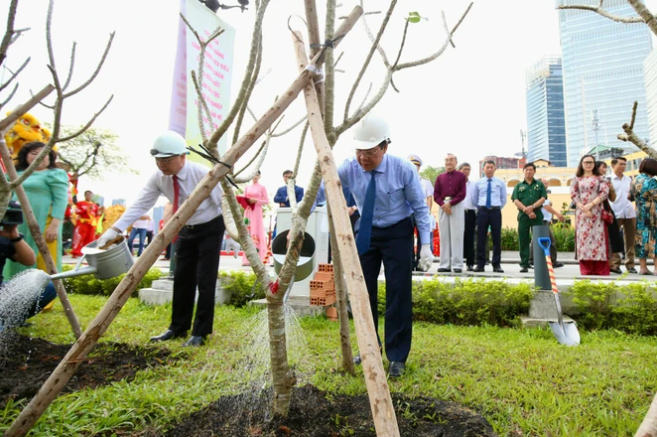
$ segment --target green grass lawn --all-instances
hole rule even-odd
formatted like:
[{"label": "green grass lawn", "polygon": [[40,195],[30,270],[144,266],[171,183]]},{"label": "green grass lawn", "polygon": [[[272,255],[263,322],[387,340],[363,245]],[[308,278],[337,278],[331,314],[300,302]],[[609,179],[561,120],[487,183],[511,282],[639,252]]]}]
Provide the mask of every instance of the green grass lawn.
[{"label": "green grass lawn", "polygon": [[[458,327],[416,323],[414,327],[414,341],[406,376],[390,383],[391,390],[408,396],[421,395],[461,403],[483,414],[501,436],[632,436],[647,410],[657,387],[657,340],[653,337],[639,337],[611,331],[582,333],[582,345],[572,348],[560,346],[549,330],[532,330],[489,327]],[[114,430],[142,429],[147,426],[164,428],[183,415],[200,408],[221,396],[237,393],[248,376],[240,370],[244,357],[245,332],[241,329],[254,314],[254,310],[217,307],[214,333],[208,346],[193,350],[188,358],[169,366],[141,371],[131,383],[119,382],[93,390],[87,390],[61,396],[49,408],[30,436],[87,436]],[[339,325],[321,318],[303,318],[299,321],[305,336],[305,353],[295,362],[302,379],[334,394],[365,394],[362,370],[354,377],[340,374]],[[150,336],[160,333],[168,326],[170,307],[148,307],[131,298],[102,340],[146,345]],[[23,333],[58,343],[72,342],[73,338],[61,307],[57,305],[53,311],[35,317]],[[106,297],[72,295],[70,299],[84,327],[104,304]],[[9,404],[2,414],[0,430],[6,429],[22,408],[21,404]],[[174,353],[182,350],[182,340],[166,343]],[[352,328],[352,343],[356,343]]]}]

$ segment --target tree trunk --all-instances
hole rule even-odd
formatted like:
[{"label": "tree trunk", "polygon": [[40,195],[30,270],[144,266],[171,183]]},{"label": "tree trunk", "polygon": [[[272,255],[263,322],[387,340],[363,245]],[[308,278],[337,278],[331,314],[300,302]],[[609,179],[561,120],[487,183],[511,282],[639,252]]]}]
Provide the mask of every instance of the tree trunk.
[{"label": "tree trunk", "polygon": [[[346,279],[354,316],[356,331],[376,433],[380,437],[399,437],[399,431],[379,348],[367,291],[362,272],[348,214],[330,145],[325,132],[321,112],[314,85],[311,81],[304,90],[311,132],[322,170],[328,202],[332,209],[336,233],[336,239],[340,248],[339,252],[346,275]],[[301,35],[298,31],[295,35],[295,50],[299,67],[304,69],[307,61]]]},{"label": "tree trunk", "polygon": [[635,435],[635,437],[657,437],[657,396],[656,394],[649,409],[649,410],[640,426]]},{"label": "tree trunk", "polygon": [[[287,417],[291,401],[292,389],[296,383],[296,379],[293,372],[289,367],[288,362],[286,340],[285,305],[282,302],[274,303],[268,300],[268,313],[269,331],[270,353],[273,390],[274,390],[273,409],[274,416]],[[284,289],[279,292],[284,294]]]}]

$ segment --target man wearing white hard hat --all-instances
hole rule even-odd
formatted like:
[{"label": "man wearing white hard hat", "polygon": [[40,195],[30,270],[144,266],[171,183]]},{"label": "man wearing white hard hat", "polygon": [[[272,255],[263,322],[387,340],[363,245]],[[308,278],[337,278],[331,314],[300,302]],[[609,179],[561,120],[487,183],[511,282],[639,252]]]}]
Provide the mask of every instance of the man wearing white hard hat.
[{"label": "man wearing white hard hat", "polygon": [[[174,282],[171,325],[163,334],[150,338],[154,342],[186,337],[188,330],[192,328],[191,336],[183,345],[190,346],[201,346],[212,332],[214,311],[214,302],[221,243],[225,229],[221,207],[222,190],[218,184],[197,209],[179,233],[175,242],[175,252],[176,262],[174,274]],[[209,168],[187,160],[186,142],[182,136],[172,131],[167,131],[156,139],[150,153],[155,159],[158,170],[150,178],[140,194],[138,199],[109,230],[100,237],[98,245],[102,246],[122,234],[127,227],[153,207],[162,194],[172,203],[174,214],[208,172]],[[195,296],[197,286],[199,294],[196,314],[192,324]]]},{"label": "man wearing white hard hat", "polygon": [[[429,212],[417,172],[408,160],[387,154],[390,137],[388,126],[383,119],[373,116],[367,116],[354,128],[355,158],[349,158],[340,167],[338,171],[342,185],[349,189],[355,200],[361,216],[357,225],[356,243],[369,296],[374,322],[378,333],[377,286],[378,276],[383,262],[386,282],[385,351],[390,362],[389,373],[392,378],[402,376],[411,347],[412,335],[412,300],[413,238],[413,214],[423,242],[429,242],[430,225]],[[428,243],[421,247],[421,264],[426,271],[434,259]],[[356,356],[355,362],[360,364],[360,356]]]}]

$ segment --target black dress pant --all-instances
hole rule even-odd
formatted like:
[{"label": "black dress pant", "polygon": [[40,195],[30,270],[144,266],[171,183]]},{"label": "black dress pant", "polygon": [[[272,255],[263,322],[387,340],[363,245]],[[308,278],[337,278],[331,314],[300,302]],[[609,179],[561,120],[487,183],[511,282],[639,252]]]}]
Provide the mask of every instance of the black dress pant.
[{"label": "black dress pant", "polygon": [[169,329],[181,334],[189,330],[192,323],[196,290],[198,285],[198,303],[192,331],[192,336],[206,336],[212,333],[217,276],[219,263],[221,242],[225,229],[222,215],[216,218],[203,224],[184,226],[178,235],[175,248],[176,263],[174,277],[172,320]]},{"label": "black dress pant", "polygon": [[464,244],[464,259],[467,266],[475,266],[475,254],[476,220],[476,212],[473,210],[465,210]]},{"label": "black dress pant", "polygon": [[495,268],[500,267],[501,259],[501,211],[499,207],[494,207],[490,209],[483,207],[479,207],[477,213],[477,218],[476,222],[477,228],[477,267],[484,268],[486,260],[487,247],[486,246],[487,238],[486,238],[489,227],[490,226],[493,243],[493,255],[491,264]]},{"label": "black dress pant", "polygon": [[373,227],[369,250],[360,256],[360,260],[370,300],[370,305],[378,337],[378,277],[382,262],[385,270],[386,288],[385,336],[385,351],[389,361],[406,362],[410,352],[412,337],[412,280],[413,258],[413,224],[410,216],[391,226],[384,228]]}]

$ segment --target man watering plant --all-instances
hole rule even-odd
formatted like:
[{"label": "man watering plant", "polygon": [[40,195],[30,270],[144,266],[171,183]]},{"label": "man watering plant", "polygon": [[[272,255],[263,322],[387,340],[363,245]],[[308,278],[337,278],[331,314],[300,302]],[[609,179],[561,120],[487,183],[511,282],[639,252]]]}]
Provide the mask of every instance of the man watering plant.
[{"label": "man watering plant", "polygon": [[[186,336],[188,330],[192,328],[191,336],[183,345],[188,346],[200,346],[205,343],[207,336],[212,333],[216,285],[221,243],[225,229],[221,207],[222,190],[218,184],[197,209],[178,235],[175,244],[176,265],[174,275],[173,302],[171,324],[164,334],[150,338],[152,342],[163,341]],[[186,160],[187,151],[185,140],[177,132],[167,131],[155,140],[151,154],[155,159],[158,170],[152,175],[136,201],[109,230],[102,235],[98,243],[101,247],[123,234],[126,228],[153,207],[161,194],[172,203],[174,214],[208,172],[208,168],[196,163]],[[194,302],[197,285],[199,294],[197,309],[193,324]]]},{"label": "man watering plant", "polygon": [[[404,373],[406,361],[410,352],[412,336],[412,279],[414,235],[413,215],[416,221],[422,244],[420,255],[420,264],[426,272],[434,259],[429,244],[430,220],[426,197],[416,170],[408,160],[387,154],[390,137],[388,126],[384,120],[373,116],[366,116],[355,128],[354,139],[356,156],[346,160],[338,170],[342,185],[349,189],[355,200],[361,215],[357,228],[356,244],[369,296],[375,327],[378,332],[378,317],[377,304],[378,276],[383,262],[386,282],[385,351],[390,362],[389,373],[390,377],[399,377]],[[360,364],[360,355],[354,361]]]}]

